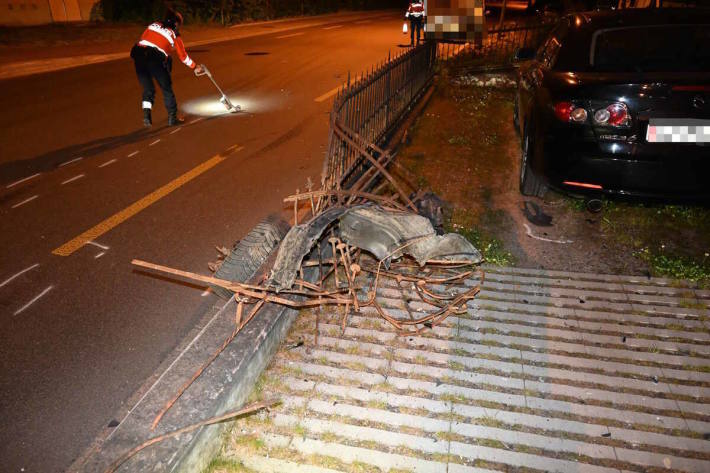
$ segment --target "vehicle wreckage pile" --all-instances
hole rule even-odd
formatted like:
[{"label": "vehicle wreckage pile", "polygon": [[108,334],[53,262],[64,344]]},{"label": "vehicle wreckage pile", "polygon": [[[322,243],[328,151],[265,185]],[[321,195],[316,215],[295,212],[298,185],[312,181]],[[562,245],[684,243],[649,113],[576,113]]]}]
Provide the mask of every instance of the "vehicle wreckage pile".
[{"label": "vehicle wreckage pile", "polygon": [[[278,304],[297,309],[330,306],[342,307],[342,331],[346,328],[349,315],[370,306],[402,335],[416,334],[436,326],[450,315],[465,313],[468,302],[480,292],[480,284],[458,292],[452,288],[464,279],[476,275],[482,283],[483,275],[477,265],[482,262],[481,253],[464,237],[455,233],[438,235],[431,220],[439,227],[441,209],[431,204],[429,195],[419,192],[410,200],[388,173],[381,172],[397,191],[390,197],[356,191],[317,191],[297,194],[286,198],[284,202],[293,202],[295,224],[286,234],[277,249],[262,267],[262,272],[248,283],[211,277],[137,260],[132,261],[134,265],[222,288],[232,293],[236,302],[235,329],[222,345],[164,407],[154,420],[152,428],[156,427],[163,416],[185,391],[229,344],[244,326],[255,317],[266,303]],[[418,318],[395,317],[379,304],[376,297],[379,285],[387,278],[411,286],[421,300],[436,309]],[[304,223],[298,224],[298,209],[301,202],[310,203],[311,218]]]},{"label": "vehicle wreckage pile", "polygon": [[[236,323],[241,327],[251,319],[265,302],[297,308],[331,305],[345,306],[344,315],[370,305],[403,335],[415,333],[439,324],[449,315],[465,311],[466,301],[474,298],[480,289],[478,285],[457,295],[447,292],[438,293],[429,286],[453,284],[480,271],[471,267],[483,261],[480,252],[464,237],[456,233],[437,235],[429,219],[421,215],[394,207],[366,203],[351,206],[333,205],[315,215],[310,221],[292,227],[279,246],[270,274],[259,284],[250,284],[200,275],[138,260],[132,261],[135,265],[221,287],[232,292],[237,303]],[[398,319],[387,314],[376,302],[377,287],[381,278],[393,278],[399,283],[410,281],[422,301],[439,308],[434,312],[418,319]],[[318,266],[318,275],[313,283],[303,277],[304,268]],[[367,286],[359,276],[367,273],[372,275]],[[402,260],[408,255],[416,264],[396,261]],[[245,306],[251,306],[248,316],[244,316]]]}]

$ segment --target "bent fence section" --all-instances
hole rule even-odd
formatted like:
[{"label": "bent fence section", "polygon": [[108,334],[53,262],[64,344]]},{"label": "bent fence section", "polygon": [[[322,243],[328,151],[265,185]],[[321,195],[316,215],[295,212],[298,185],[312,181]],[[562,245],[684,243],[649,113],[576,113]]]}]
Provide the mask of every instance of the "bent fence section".
[{"label": "bent fence section", "polygon": [[436,62],[436,48],[434,43],[426,43],[393,58],[389,58],[384,64],[349,82],[336,96],[330,118],[330,132],[328,149],[322,173],[322,189],[327,190],[349,189],[369,165],[383,153],[379,146],[412,104],[425,89],[433,76]]}]

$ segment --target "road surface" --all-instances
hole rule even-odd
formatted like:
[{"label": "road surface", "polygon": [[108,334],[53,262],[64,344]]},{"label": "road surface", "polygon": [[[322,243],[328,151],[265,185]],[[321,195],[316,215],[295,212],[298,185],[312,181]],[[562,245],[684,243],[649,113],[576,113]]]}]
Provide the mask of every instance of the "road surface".
[{"label": "road surface", "polygon": [[229,246],[268,213],[283,211],[282,197],[304,187],[308,177],[318,184],[327,140],[328,116],[334,91],[347,79],[348,71],[359,72],[382,60],[402,42],[400,15],[364,13],[358,21],[347,20],[195,47],[189,52],[196,61],[206,63],[234,102],[245,106],[246,112],[235,115],[210,115],[219,97],[206,78],[196,78],[176,60],[172,77],[179,103],[190,114],[184,127],[167,128],[161,93],[157,93],[153,129],[141,129],[140,90],[129,59],[0,81],[3,112],[0,118],[0,311],[3,329],[0,334],[0,470],[8,472],[49,472],[65,470],[114,417],[129,408],[128,400],[216,300],[203,289],[142,273],[129,265],[133,257],[207,274],[207,262],[216,259],[215,245]]}]

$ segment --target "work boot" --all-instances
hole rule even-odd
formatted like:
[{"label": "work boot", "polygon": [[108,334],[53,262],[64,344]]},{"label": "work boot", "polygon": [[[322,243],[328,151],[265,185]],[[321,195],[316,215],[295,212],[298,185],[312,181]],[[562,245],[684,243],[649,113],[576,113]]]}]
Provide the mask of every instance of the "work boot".
[{"label": "work boot", "polygon": [[147,108],[143,108],[143,125],[146,127],[151,127],[152,125],[151,109]]},{"label": "work boot", "polygon": [[185,122],[185,118],[183,116],[179,115],[176,113],[169,113],[168,120],[168,126],[177,126],[181,125]]}]

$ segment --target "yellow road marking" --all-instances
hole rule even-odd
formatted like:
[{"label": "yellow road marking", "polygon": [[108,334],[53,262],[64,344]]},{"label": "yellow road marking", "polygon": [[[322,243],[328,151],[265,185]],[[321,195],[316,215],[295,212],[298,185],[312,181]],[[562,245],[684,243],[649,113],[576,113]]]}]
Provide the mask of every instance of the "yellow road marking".
[{"label": "yellow road marking", "polygon": [[[315,102],[323,102],[333,96],[347,84],[343,84],[339,86],[314,99]],[[352,83],[356,82],[359,78],[357,77],[352,80]]]},{"label": "yellow road marking", "polygon": [[142,198],[129,206],[108,218],[61,246],[52,251],[53,255],[64,256],[68,256],[86,244],[101,236],[159,200],[218,164],[226,159],[228,155],[234,152],[240,151],[243,147],[233,148],[233,151],[217,155]]}]

